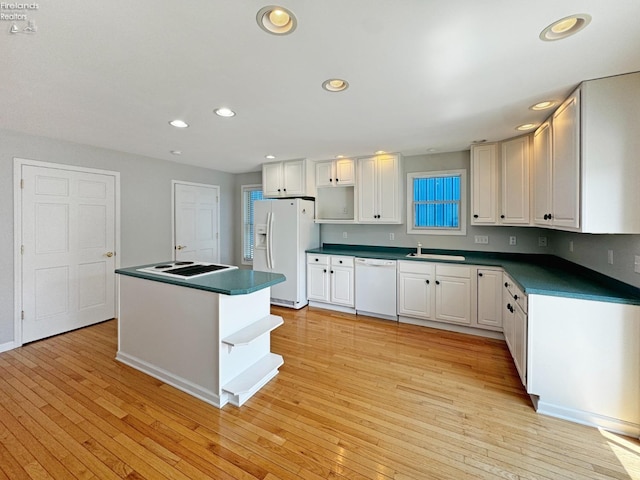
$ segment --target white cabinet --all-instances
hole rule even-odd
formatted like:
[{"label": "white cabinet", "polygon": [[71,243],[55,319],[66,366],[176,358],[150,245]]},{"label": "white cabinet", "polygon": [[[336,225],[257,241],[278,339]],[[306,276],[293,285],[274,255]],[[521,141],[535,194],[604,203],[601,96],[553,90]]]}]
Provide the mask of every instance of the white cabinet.
[{"label": "white cabinet", "polygon": [[637,160],[640,144],[637,122],[633,120],[640,109],[640,72],[584,82],[556,111],[549,120],[541,125],[534,135],[534,163],[533,186],[534,224],[551,228],[597,234],[640,234],[640,216],[637,212],[637,206],[640,202],[640,164]]},{"label": "white cabinet", "polygon": [[436,298],[435,319],[439,321],[465,325],[470,325],[471,321],[471,316],[470,299],[471,293],[470,284],[471,268],[467,266],[442,265],[436,264],[436,279],[435,284]]},{"label": "white cabinet", "polygon": [[498,181],[498,144],[490,144],[472,145],[471,150],[471,224],[476,225],[493,225],[497,223]]},{"label": "white cabinet", "polygon": [[347,186],[353,186],[355,183],[355,164],[354,160],[345,158],[329,161],[316,162],[316,187]]},{"label": "white cabinet", "polygon": [[435,284],[435,264],[424,262],[406,262],[400,261],[398,264],[398,314],[416,318],[429,319],[433,319],[435,315],[435,310],[434,306],[435,294],[434,290]]},{"label": "white cabinet", "polygon": [[529,225],[529,169],[530,143],[529,136],[522,136],[499,143],[473,145],[471,149],[471,225]]},{"label": "white cabinet", "polygon": [[527,305],[527,298],[509,276],[504,274],[503,302],[504,306],[503,313],[503,329],[505,340],[510,351],[522,383],[526,388],[527,384],[527,352],[528,330]]},{"label": "white cabinet", "polygon": [[316,223],[355,223],[356,218],[355,201],[355,161],[351,159],[339,159],[337,160],[316,162],[315,166],[316,190]]},{"label": "white cabinet", "polygon": [[477,273],[477,327],[491,330],[502,331],[502,316],[503,312],[502,291],[502,279],[503,275],[501,269],[478,268]]},{"label": "white cabinet", "polygon": [[521,136],[501,143],[501,202],[500,223],[506,225],[528,225],[530,216],[529,197],[529,171],[530,143],[529,136]]},{"label": "white cabinet", "polygon": [[358,223],[402,223],[400,208],[401,203],[400,164],[400,156],[384,154],[368,158],[358,159],[358,183],[357,187],[358,209]]},{"label": "white cabinet", "polygon": [[471,267],[467,266],[422,262],[398,261],[398,314],[402,316],[435,321],[465,325],[471,325],[471,310],[470,306],[471,290],[470,285]]},{"label": "white cabinet", "polygon": [[291,160],[293,161],[275,162],[263,164],[262,171],[263,175],[263,196],[268,197],[313,196],[313,192],[309,185],[309,180],[307,176],[306,160]]},{"label": "white cabinet", "polygon": [[355,306],[354,285],[354,257],[311,254],[307,254],[307,296],[310,303],[319,302],[326,308],[339,307],[335,309],[342,310],[341,306],[352,310]]}]

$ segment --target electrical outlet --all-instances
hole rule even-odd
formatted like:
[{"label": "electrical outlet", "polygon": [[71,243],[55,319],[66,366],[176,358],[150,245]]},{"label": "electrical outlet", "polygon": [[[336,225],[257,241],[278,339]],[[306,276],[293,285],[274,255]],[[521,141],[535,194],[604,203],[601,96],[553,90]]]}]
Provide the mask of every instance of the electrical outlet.
[{"label": "electrical outlet", "polygon": [[609,265],[613,265],[614,263],[614,251],[610,249],[607,254],[607,260]]},{"label": "electrical outlet", "polygon": [[509,239],[509,245],[511,246],[515,246],[517,244],[517,240],[516,236],[510,236]]},{"label": "electrical outlet", "polygon": [[542,247],[546,247],[547,245],[547,237],[544,237],[542,236],[538,238],[538,246]]},{"label": "electrical outlet", "polygon": [[574,250],[574,246],[573,241],[569,241],[569,252],[573,252]]},{"label": "electrical outlet", "polygon": [[348,234],[345,230],[342,235],[344,239],[348,238]]},{"label": "electrical outlet", "polygon": [[393,233],[389,233],[389,238],[390,240],[394,240],[395,238],[395,234]]},{"label": "electrical outlet", "polygon": [[484,235],[475,235],[474,238],[474,242],[477,244],[488,244],[489,242],[489,237]]},{"label": "electrical outlet", "polygon": [[635,255],[634,268],[634,272],[636,273],[640,273],[640,255]]}]

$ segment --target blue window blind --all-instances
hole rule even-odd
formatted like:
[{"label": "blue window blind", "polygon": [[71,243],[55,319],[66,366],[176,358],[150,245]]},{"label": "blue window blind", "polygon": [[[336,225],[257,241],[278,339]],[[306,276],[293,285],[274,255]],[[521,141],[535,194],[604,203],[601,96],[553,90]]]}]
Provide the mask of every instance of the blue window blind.
[{"label": "blue window blind", "polygon": [[259,188],[244,188],[243,193],[243,260],[248,262],[253,260],[254,248],[254,201],[263,199],[263,191]]},{"label": "blue window blind", "polygon": [[458,229],[460,224],[461,180],[459,174],[454,176],[438,176],[413,178],[413,206],[414,228],[429,228]]}]

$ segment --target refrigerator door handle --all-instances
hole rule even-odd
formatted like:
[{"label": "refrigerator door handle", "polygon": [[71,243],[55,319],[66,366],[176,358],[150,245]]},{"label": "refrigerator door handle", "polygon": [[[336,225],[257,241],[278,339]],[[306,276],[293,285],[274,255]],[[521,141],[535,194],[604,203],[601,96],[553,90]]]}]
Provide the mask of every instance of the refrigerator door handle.
[{"label": "refrigerator door handle", "polygon": [[272,236],[273,224],[273,212],[269,212],[267,218],[267,249],[266,253],[267,261],[267,267],[270,269],[274,269],[273,260]]}]

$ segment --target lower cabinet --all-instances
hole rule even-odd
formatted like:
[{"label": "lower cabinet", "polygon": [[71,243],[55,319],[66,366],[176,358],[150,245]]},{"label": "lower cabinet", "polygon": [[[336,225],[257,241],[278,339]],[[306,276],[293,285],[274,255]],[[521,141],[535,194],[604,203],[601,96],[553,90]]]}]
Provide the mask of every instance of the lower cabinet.
[{"label": "lower cabinet", "polygon": [[527,345],[528,329],[527,306],[527,298],[509,276],[504,274],[503,302],[504,306],[503,313],[503,330],[506,342],[521,380],[522,384],[526,387],[527,383]]},{"label": "lower cabinet", "polygon": [[499,331],[503,331],[503,323],[502,280],[503,276],[502,269],[478,268],[477,273],[477,327],[480,328]]},{"label": "lower cabinet", "polygon": [[351,309],[355,308],[354,285],[354,257],[346,256],[307,254],[307,296],[309,301],[323,303],[325,308],[340,307]]},{"label": "lower cabinet", "polygon": [[470,285],[471,267],[425,262],[398,261],[398,315],[415,318],[467,325],[471,324],[471,290]]}]

